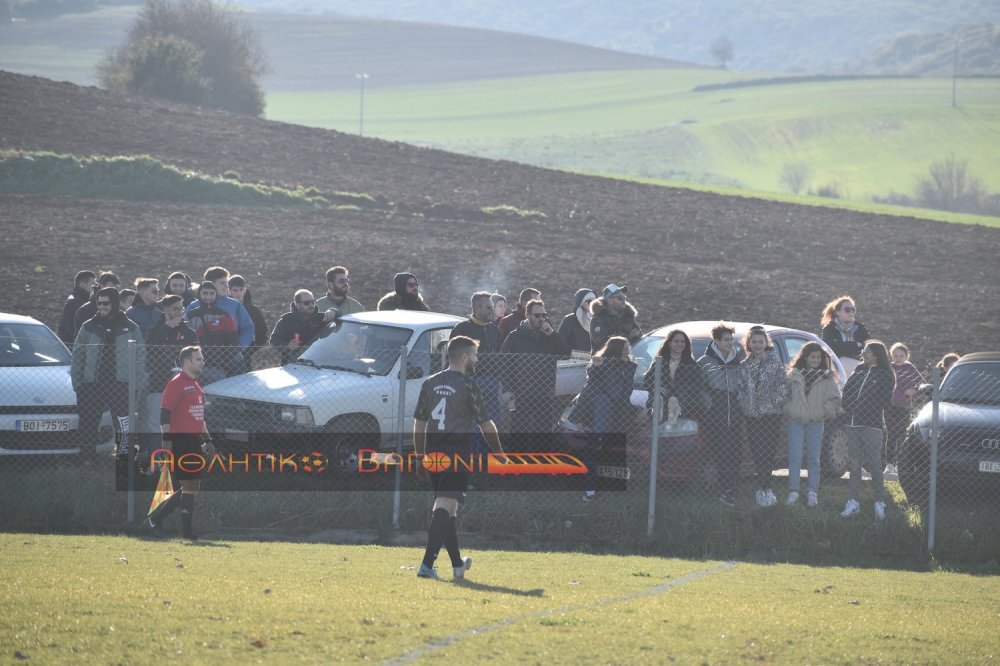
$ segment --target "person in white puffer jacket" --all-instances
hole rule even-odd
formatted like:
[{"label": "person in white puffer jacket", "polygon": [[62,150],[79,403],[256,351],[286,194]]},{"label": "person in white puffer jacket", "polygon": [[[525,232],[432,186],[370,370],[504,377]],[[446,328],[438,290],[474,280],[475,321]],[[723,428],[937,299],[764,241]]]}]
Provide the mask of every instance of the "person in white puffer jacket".
[{"label": "person in white puffer jacket", "polygon": [[776,443],[780,440],[783,408],[788,398],[788,388],[786,370],[774,348],[773,343],[763,326],[753,326],[749,330],[743,342],[750,355],[740,364],[740,383],[739,400],[745,418],[747,438],[755,466],[757,478],[756,504],[761,507],[773,506],[777,503],[772,486]]},{"label": "person in white puffer jacket", "polygon": [[790,400],[785,406],[785,413],[788,417],[788,462],[789,468],[787,505],[798,504],[803,450],[804,444],[807,450],[808,485],[807,490],[807,507],[817,506],[821,467],[821,451],[826,421],[833,419],[841,412],[841,393],[836,372],[833,368],[830,356],[816,341],[804,344],[795,359],[791,362],[789,372]]}]

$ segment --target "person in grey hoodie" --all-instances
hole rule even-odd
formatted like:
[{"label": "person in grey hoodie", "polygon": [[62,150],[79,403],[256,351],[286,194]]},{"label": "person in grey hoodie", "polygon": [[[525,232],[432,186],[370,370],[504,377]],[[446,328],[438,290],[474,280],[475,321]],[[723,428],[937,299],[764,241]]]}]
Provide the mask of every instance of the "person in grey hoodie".
[{"label": "person in grey hoodie", "polygon": [[720,500],[728,506],[735,506],[735,488],[741,460],[743,415],[739,401],[740,379],[739,365],[744,351],[732,340],[736,329],[724,322],[719,322],[712,330],[713,341],[709,345],[704,355],[697,360],[703,370],[711,403],[704,423],[707,427],[707,447],[708,463],[716,465],[721,492]]},{"label": "person in grey hoodie", "polygon": [[752,326],[744,338],[743,344],[750,354],[740,365],[740,387],[739,400],[746,422],[747,437],[755,464],[758,486],[755,499],[758,507],[773,507],[777,502],[772,486],[772,477],[774,468],[775,446],[781,436],[783,407],[788,398],[788,383],[784,366],[774,349],[773,342],[763,326]]}]

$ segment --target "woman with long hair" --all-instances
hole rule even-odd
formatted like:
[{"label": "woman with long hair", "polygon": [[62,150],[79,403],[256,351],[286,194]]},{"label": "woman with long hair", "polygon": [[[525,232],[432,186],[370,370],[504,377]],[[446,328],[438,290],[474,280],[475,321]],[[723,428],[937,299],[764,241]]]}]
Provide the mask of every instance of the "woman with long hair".
[{"label": "woman with long hair", "polygon": [[570,417],[571,421],[588,428],[590,432],[585,463],[588,468],[584,501],[592,501],[596,494],[596,462],[593,458],[609,437],[615,433],[626,433],[630,411],[630,399],[637,365],[631,357],[631,345],[625,337],[615,336],[609,339],[602,348],[595,353],[587,370],[587,381],[577,400],[577,404]]},{"label": "woman with long hair", "polygon": [[897,475],[897,453],[901,442],[905,435],[907,426],[910,422],[914,398],[917,394],[920,385],[924,383],[924,378],[916,367],[909,361],[910,351],[902,342],[896,342],[890,349],[891,364],[895,375],[895,387],[890,405],[887,409],[885,415],[888,434],[887,438],[885,475]]},{"label": "woman with long hair", "polygon": [[823,310],[821,318],[822,338],[837,356],[844,358],[858,359],[864,345],[871,336],[864,324],[857,320],[857,306],[854,299],[848,295],[842,295],[828,302]]},{"label": "woman with long hair", "polygon": [[856,368],[844,387],[842,405],[846,415],[845,424],[850,462],[850,478],[848,499],[841,516],[845,518],[856,514],[861,510],[859,504],[862,465],[870,471],[874,488],[874,512],[877,520],[884,520],[886,507],[884,499],[883,462],[884,411],[890,406],[895,385],[895,376],[885,344],[878,340],[868,340],[862,352],[863,363]]},{"label": "woman with long hair", "polygon": [[821,469],[821,453],[825,422],[834,418],[841,409],[841,394],[836,371],[832,366],[831,357],[818,342],[809,342],[802,346],[789,368],[790,399],[784,410],[788,418],[788,488],[787,505],[796,505],[799,499],[800,480],[804,445],[807,451],[807,507],[817,506]]},{"label": "woman with long hair", "polygon": [[[679,329],[672,329],[667,335],[655,356],[662,358],[660,394],[662,398],[663,412],[660,419],[674,423],[679,415],[696,416],[703,406],[702,399],[705,388],[705,378],[702,370],[693,357],[690,339],[685,332]],[[655,398],[655,362],[644,375],[644,385],[648,393],[647,408],[652,410]]]},{"label": "woman with long hair", "polygon": [[764,507],[774,506],[777,502],[772,486],[776,442],[780,439],[783,409],[788,397],[788,386],[786,370],[773,346],[773,342],[763,326],[752,326],[744,338],[743,346],[750,353],[740,364],[740,384],[739,399],[745,419],[747,438],[755,465],[758,487],[755,496],[757,506]]}]

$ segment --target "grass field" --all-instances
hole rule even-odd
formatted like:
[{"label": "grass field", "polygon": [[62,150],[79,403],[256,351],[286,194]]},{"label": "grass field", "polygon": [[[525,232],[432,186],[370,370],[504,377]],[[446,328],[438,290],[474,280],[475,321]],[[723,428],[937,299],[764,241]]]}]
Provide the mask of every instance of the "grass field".
[{"label": "grass field", "polygon": [[[844,198],[865,199],[895,191],[909,193],[931,163],[952,154],[967,160],[991,192],[1000,191],[1000,170],[991,156],[1000,151],[1000,88],[991,80],[962,80],[959,86],[959,109],[950,107],[950,81],[931,79],[866,80],[762,86],[692,93],[693,86],[748,78],[749,74],[696,70],[580,73],[503,79],[446,85],[380,88],[377,81],[369,81],[365,102],[365,135],[435,146],[450,150],[573,170],[740,187],[761,192],[788,192],[780,177],[784,164],[805,163],[811,170],[804,188],[834,187]],[[267,115],[277,120],[358,131],[358,90],[335,92],[270,93]]]},{"label": "grass field", "polygon": [[471,552],[476,563],[463,584],[452,584],[446,556],[439,560],[444,582],[416,579],[419,549],[242,542],[163,542],[122,537],[82,537],[0,534],[0,561],[6,574],[0,582],[0,655],[6,660],[29,658],[34,662],[147,663],[178,659],[194,663],[278,660],[284,662],[373,661],[401,663],[446,658],[457,664],[500,659],[505,663],[690,663],[773,662],[796,663],[919,662],[980,663],[997,657],[996,624],[1000,606],[1000,578],[959,574],[751,564],[636,557],[490,551]]}]

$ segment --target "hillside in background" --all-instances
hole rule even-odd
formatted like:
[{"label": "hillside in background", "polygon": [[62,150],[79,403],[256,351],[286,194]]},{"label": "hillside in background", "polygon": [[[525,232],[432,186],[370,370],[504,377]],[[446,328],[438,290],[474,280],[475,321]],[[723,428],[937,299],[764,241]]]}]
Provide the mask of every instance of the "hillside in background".
[{"label": "hillside in background", "polygon": [[[1000,297],[994,287],[1000,230],[749,199],[570,174],[162,102],[117,98],[97,89],[0,72],[0,150],[49,151],[77,155],[150,155],[164,163],[252,183],[310,187],[318,193],[352,192],[365,195],[382,208],[270,208],[15,194],[0,196],[0,223],[6,238],[0,249],[1,310],[33,313],[53,325],[76,270],[86,267],[113,268],[126,278],[182,270],[197,275],[208,265],[222,264],[249,277],[256,301],[274,322],[298,287],[322,290],[324,270],[344,262],[352,272],[352,291],[369,306],[391,287],[392,274],[405,269],[416,274],[432,309],[465,314],[470,292],[485,288],[512,295],[528,284],[541,288],[551,312],[569,312],[574,291],[584,285],[596,289],[610,282],[627,283],[645,329],[685,320],[729,318],[817,329],[820,307],[835,294],[854,293],[864,320],[877,336],[907,341],[922,367],[945,352],[1000,349]],[[513,215],[483,215],[484,209],[510,210]]]},{"label": "hillside in background", "polygon": [[[877,72],[890,72],[905,75],[928,76],[949,76],[956,70],[961,75],[1000,75],[1000,26],[981,25],[948,32],[925,32],[904,34],[891,40],[876,51],[871,60],[859,64],[861,68]],[[957,64],[955,58],[957,45]]]},{"label": "hillside in background", "polygon": [[1000,22],[1000,3],[977,0],[858,0],[785,2],[776,0],[627,0],[611,3],[601,0],[551,0],[542,4],[527,0],[329,0],[319,3],[302,0],[238,0],[241,5],[266,10],[331,13],[489,28],[692,62],[714,64],[709,45],[721,35],[727,35],[735,44],[734,68],[762,71],[799,72],[838,72],[872,56],[879,47],[905,32],[946,32],[962,26]]}]

